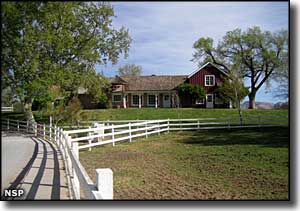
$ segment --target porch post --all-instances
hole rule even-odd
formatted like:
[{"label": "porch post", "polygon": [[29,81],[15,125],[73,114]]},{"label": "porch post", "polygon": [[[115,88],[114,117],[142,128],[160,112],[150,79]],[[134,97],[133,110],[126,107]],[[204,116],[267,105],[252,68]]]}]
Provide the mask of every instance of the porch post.
[{"label": "porch post", "polygon": [[126,95],[124,93],[123,98],[123,108],[124,108],[128,107],[126,105]]},{"label": "porch post", "polygon": [[141,108],[141,94],[139,94],[139,108]]},{"label": "porch post", "polygon": [[229,103],[229,108],[232,109],[233,108],[232,104],[232,100],[230,100]]},{"label": "porch post", "polygon": [[158,96],[159,95],[155,94],[155,108],[159,107],[158,106]]}]

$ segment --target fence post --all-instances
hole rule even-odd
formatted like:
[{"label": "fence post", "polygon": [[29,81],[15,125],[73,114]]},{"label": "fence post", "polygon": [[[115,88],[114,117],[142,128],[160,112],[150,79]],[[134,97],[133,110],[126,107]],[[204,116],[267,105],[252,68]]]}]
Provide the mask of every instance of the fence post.
[{"label": "fence post", "polygon": [[[88,139],[89,145],[92,143],[92,139],[90,138]],[[92,133],[90,132],[87,134],[90,136],[92,136]],[[93,150],[91,149],[93,148],[89,147],[89,151]],[[91,129],[91,127],[88,128]]]},{"label": "fence post", "polygon": [[113,174],[112,170],[108,168],[103,168],[105,169],[96,169],[97,178],[96,185],[99,192],[103,199],[113,199]]},{"label": "fence post", "polygon": [[228,129],[230,129],[230,118],[228,118]]},{"label": "fence post", "polygon": [[170,119],[168,117],[167,126],[168,124],[167,129],[168,127],[167,133],[169,133],[170,129]]},{"label": "fence post", "polygon": [[158,135],[160,135],[160,123],[158,121],[158,127],[159,125],[158,130]]},{"label": "fence post", "polygon": [[129,141],[132,142],[131,128],[131,122],[129,122]]},{"label": "fence post", "polygon": [[114,124],[112,124],[112,134],[113,146],[115,146],[115,141],[114,138],[115,140],[114,133]]},{"label": "fence post", "polygon": [[28,134],[29,130],[29,121],[27,119],[26,124],[26,131]]},{"label": "fence post", "polygon": [[52,136],[52,116],[50,116],[49,130],[49,139],[51,142]]},{"label": "fence post", "polygon": [[56,125],[54,125],[54,140],[55,144],[57,140],[56,134],[57,136],[56,131]]},{"label": "fence post", "polygon": [[17,120],[17,131],[19,131],[19,120]]},{"label": "fence post", "polygon": [[148,129],[147,131],[148,125],[148,121],[146,119],[146,126],[145,124],[146,132],[145,130],[146,134],[146,138],[148,138]]},{"label": "fence post", "polygon": [[7,120],[7,130],[9,130],[10,129],[9,124],[9,117]]},{"label": "fence post", "polygon": [[43,137],[45,141],[46,135],[46,128],[44,123],[43,126]]},{"label": "fence post", "polygon": [[197,123],[197,127],[199,130],[200,127],[200,123],[198,119]]},{"label": "fence post", "polygon": [[[76,199],[80,199],[80,185],[79,180],[74,167],[72,166],[73,179],[74,183],[74,188],[75,190],[74,189]],[[79,153],[78,146],[78,142],[73,142],[72,145],[72,149],[75,159],[78,159],[79,161]],[[68,140],[69,141],[70,141],[69,137]]]},{"label": "fence post", "polygon": [[62,128],[59,128],[58,138],[59,140],[59,147],[62,151],[63,150],[62,147],[63,143],[63,139]]},{"label": "fence post", "polygon": [[35,137],[37,137],[38,130],[38,126],[36,122],[34,124]]},{"label": "fence post", "polygon": [[60,128],[58,127],[56,127],[56,138],[57,144],[60,150],[60,145],[61,141],[60,136]]}]

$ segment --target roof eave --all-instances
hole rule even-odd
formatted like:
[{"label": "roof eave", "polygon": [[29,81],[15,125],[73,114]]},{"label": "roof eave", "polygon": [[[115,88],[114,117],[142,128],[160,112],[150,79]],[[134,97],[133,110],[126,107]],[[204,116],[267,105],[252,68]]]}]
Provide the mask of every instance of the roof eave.
[{"label": "roof eave", "polygon": [[203,65],[199,68],[192,72],[188,77],[189,78],[190,78],[194,75],[199,71],[200,71],[205,67],[210,64],[220,71],[222,73],[228,77],[229,77],[228,74],[223,71],[218,67],[212,63],[211,62],[207,62],[207,63]]}]

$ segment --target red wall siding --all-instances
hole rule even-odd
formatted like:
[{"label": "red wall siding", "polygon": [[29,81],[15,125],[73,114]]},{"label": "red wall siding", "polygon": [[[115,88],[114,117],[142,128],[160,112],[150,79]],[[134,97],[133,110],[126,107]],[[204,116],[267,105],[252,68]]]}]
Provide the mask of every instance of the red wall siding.
[{"label": "red wall siding", "polygon": [[[189,83],[194,85],[198,85],[203,86],[207,93],[211,93],[214,92],[215,89],[222,84],[222,80],[223,81],[221,77],[225,77],[224,76],[219,70],[212,66],[208,65],[199,71],[194,74],[190,79],[189,77]],[[205,75],[215,75],[215,86],[205,86]]]}]

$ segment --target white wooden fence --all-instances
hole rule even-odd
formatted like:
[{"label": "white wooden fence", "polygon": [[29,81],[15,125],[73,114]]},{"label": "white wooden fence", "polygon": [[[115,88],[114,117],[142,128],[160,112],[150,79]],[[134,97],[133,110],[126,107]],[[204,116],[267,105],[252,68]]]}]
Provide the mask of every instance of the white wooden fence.
[{"label": "white wooden fence", "polygon": [[[153,134],[159,134],[163,132],[169,131],[169,124],[168,120],[150,120],[148,121],[133,123],[129,122],[128,124],[114,125],[104,126],[100,128],[93,128],[73,130],[65,131],[66,134],[71,137],[69,142],[90,142],[87,144],[78,146],[78,149],[83,149],[87,148],[91,149],[91,147],[107,144],[111,144],[115,145],[116,142],[128,140],[130,143],[134,138],[146,136]],[[98,133],[101,129],[102,133]]]},{"label": "white wooden fence", "polygon": [[[95,186],[79,160],[78,142],[71,142],[71,137],[67,135],[65,131],[60,127],[43,124],[32,123],[28,121],[24,121],[7,119],[2,119],[2,130],[13,131],[32,134],[32,135],[55,143],[58,147],[61,152],[64,161],[67,178],[68,182],[70,198],[73,199],[86,199],[90,200],[105,199],[113,199],[113,173],[111,169],[96,169],[97,181]],[[83,196],[80,194],[83,193]]]},{"label": "white wooden fence", "polygon": [[[98,146],[106,144],[111,144],[115,145],[116,142],[125,141],[131,142],[134,138],[143,137],[148,137],[149,135],[172,131],[187,130],[216,129],[228,129],[254,127],[264,127],[288,125],[288,116],[259,116],[255,117],[244,117],[241,125],[240,119],[234,118],[209,118],[187,119],[144,120],[99,121],[87,122],[81,122],[85,125],[79,125],[80,129],[67,130],[71,127],[60,127],[42,124],[32,124],[27,121],[23,121],[6,119],[2,119],[2,130],[19,131],[29,133],[46,140],[52,141],[57,144],[62,154],[65,163],[70,192],[74,199],[78,199],[82,198],[80,194],[83,191],[85,199],[113,199],[113,172],[109,169],[96,169],[97,178],[97,182],[95,186],[79,160],[79,149],[87,149],[91,150],[92,147]],[[92,129],[91,123],[96,123]]]},{"label": "white wooden fence", "polygon": [[133,138],[142,137],[147,137],[152,134],[159,134],[163,132],[187,130],[216,129],[229,129],[238,128],[261,127],[270,127],[284,125],[288,125],[288,120],[287,116],[254,116],[250,117],[244,117],[242,122],[237,118],[209,118],[187,119],[176,119],[154,120],[130,120],[108,121],[98,121],[98,123],[103,125],[101,127],[91,128],[90,126],[88,129],[86,124],[96,123],[96,121],[88,122],[80,122],[86,125],[79,126],[81,129],[66,130],[65,132],[70,138],[70,142],[80,142],[78,149],[84,149],[88,148],[90,151],[92,147],[108,144],[112,144],[114,146],[116,142],[125,141],[131,142]]},{"label": "white wooden fence", "polygon": [[4,112],[13,112],[14,110],[13,106],[9,107],[1,107],[1,111]]}]

